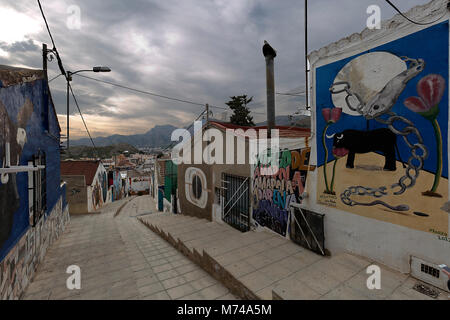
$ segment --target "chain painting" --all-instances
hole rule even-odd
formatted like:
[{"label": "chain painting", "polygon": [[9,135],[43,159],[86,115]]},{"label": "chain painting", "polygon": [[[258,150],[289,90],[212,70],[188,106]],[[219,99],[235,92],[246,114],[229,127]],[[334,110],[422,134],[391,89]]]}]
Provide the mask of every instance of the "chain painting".
[{"label": "chain painting", "polygon": [[448,52],[449,44],[448,23],[442,23],[396,40],[352,57],[334,62],[316,69],[316,112],[318,177],[317,186],[317,200],[319,204],[364,216],[428,232],[448,232],[448,213],[441,209],[448,200]]}]

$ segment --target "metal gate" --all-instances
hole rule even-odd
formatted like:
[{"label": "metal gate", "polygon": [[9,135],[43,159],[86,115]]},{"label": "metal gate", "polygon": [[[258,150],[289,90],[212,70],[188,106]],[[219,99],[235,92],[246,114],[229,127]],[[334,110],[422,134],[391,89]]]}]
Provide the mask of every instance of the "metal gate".
[{"label": "metal gate", "polygon": [[294,242],[319,254],[324,256],[326,256],[324,226],[324,214],[316,213],[302,208],[295,204],[291,204],[290,208],[291,220],[291,238]]},{"label": "metal gate", "polygon": [[223,173],[222,176],[223,203],[222,208],[222,220],[226,222],[233,227],[243,232],[249,231],[250,227],[250,208],[249,200],[250,202],[249,189],[249,178],[241,177]]}]

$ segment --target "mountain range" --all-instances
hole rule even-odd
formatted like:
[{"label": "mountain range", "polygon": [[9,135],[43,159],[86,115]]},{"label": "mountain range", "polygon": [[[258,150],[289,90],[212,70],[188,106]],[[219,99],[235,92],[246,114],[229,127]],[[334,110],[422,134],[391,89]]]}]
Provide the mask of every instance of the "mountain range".
[{"label": "mountain range", "polygon": [[[146,133],[131,135],[119,135],[117,134],[105,137],[98,137],[94,138],[94,143],[98,146],[108,146],[120,144],[128,144],[137,147],[163,147],[169,145],[171,142],[171,134],[177,127],[170,125],[157,125]],[[303,127],[309,127],[310,118],[306,116],[295,117],[296,126]],[[89,138],[83,138],[76,140],[71,140],[70,142],[71,146],[90,146],[91,142]],[[281,125],[288,126],[292,125],[292,121],[285,115],[276,117],[276,124]],[[266,122],[261,122],[256,124],[258,126],[266,125]],[[191,134],[194,129],[191,128]]]}]

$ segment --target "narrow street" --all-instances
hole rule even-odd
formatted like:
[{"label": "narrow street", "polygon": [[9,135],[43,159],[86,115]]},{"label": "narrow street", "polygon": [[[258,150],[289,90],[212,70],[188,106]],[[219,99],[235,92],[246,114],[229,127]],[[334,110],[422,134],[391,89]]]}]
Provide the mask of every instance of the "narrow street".
[{"label": "narrow street", "polygon": [[[163,299],[236,299],[225,287],[138,221],[136,217],[156,212],[154,201],[148,195],[131,199],[129,198],[104,206],[99,214],[72,216],[66,230],[61,236],[49,249],[43,262],[39,267],[35,277],[21,299],[140,299],[144,300]],[[81,290],[67,290],[66,282],[70,274],[66,273],[66,268],[75,264],[81,268]],[[116,213],[125,202],[126,203],[115,218]]]}]

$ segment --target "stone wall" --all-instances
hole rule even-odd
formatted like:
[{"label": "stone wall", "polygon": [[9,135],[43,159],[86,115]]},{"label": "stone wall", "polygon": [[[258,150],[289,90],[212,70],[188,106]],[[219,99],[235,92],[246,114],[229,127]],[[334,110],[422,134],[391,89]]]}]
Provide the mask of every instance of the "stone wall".
[{"label": "stone wall", "polygon": [[0,300],[18,300],[34,276],[38,266],[45,256],[48,248],[53,242],[59,238],[70,218],[69,213],[69,206],[64,204],[63,197],[61,196],[51,212],[46,214],[45,218],[42,218],[35,227],[30,227],[0,263]]}]

